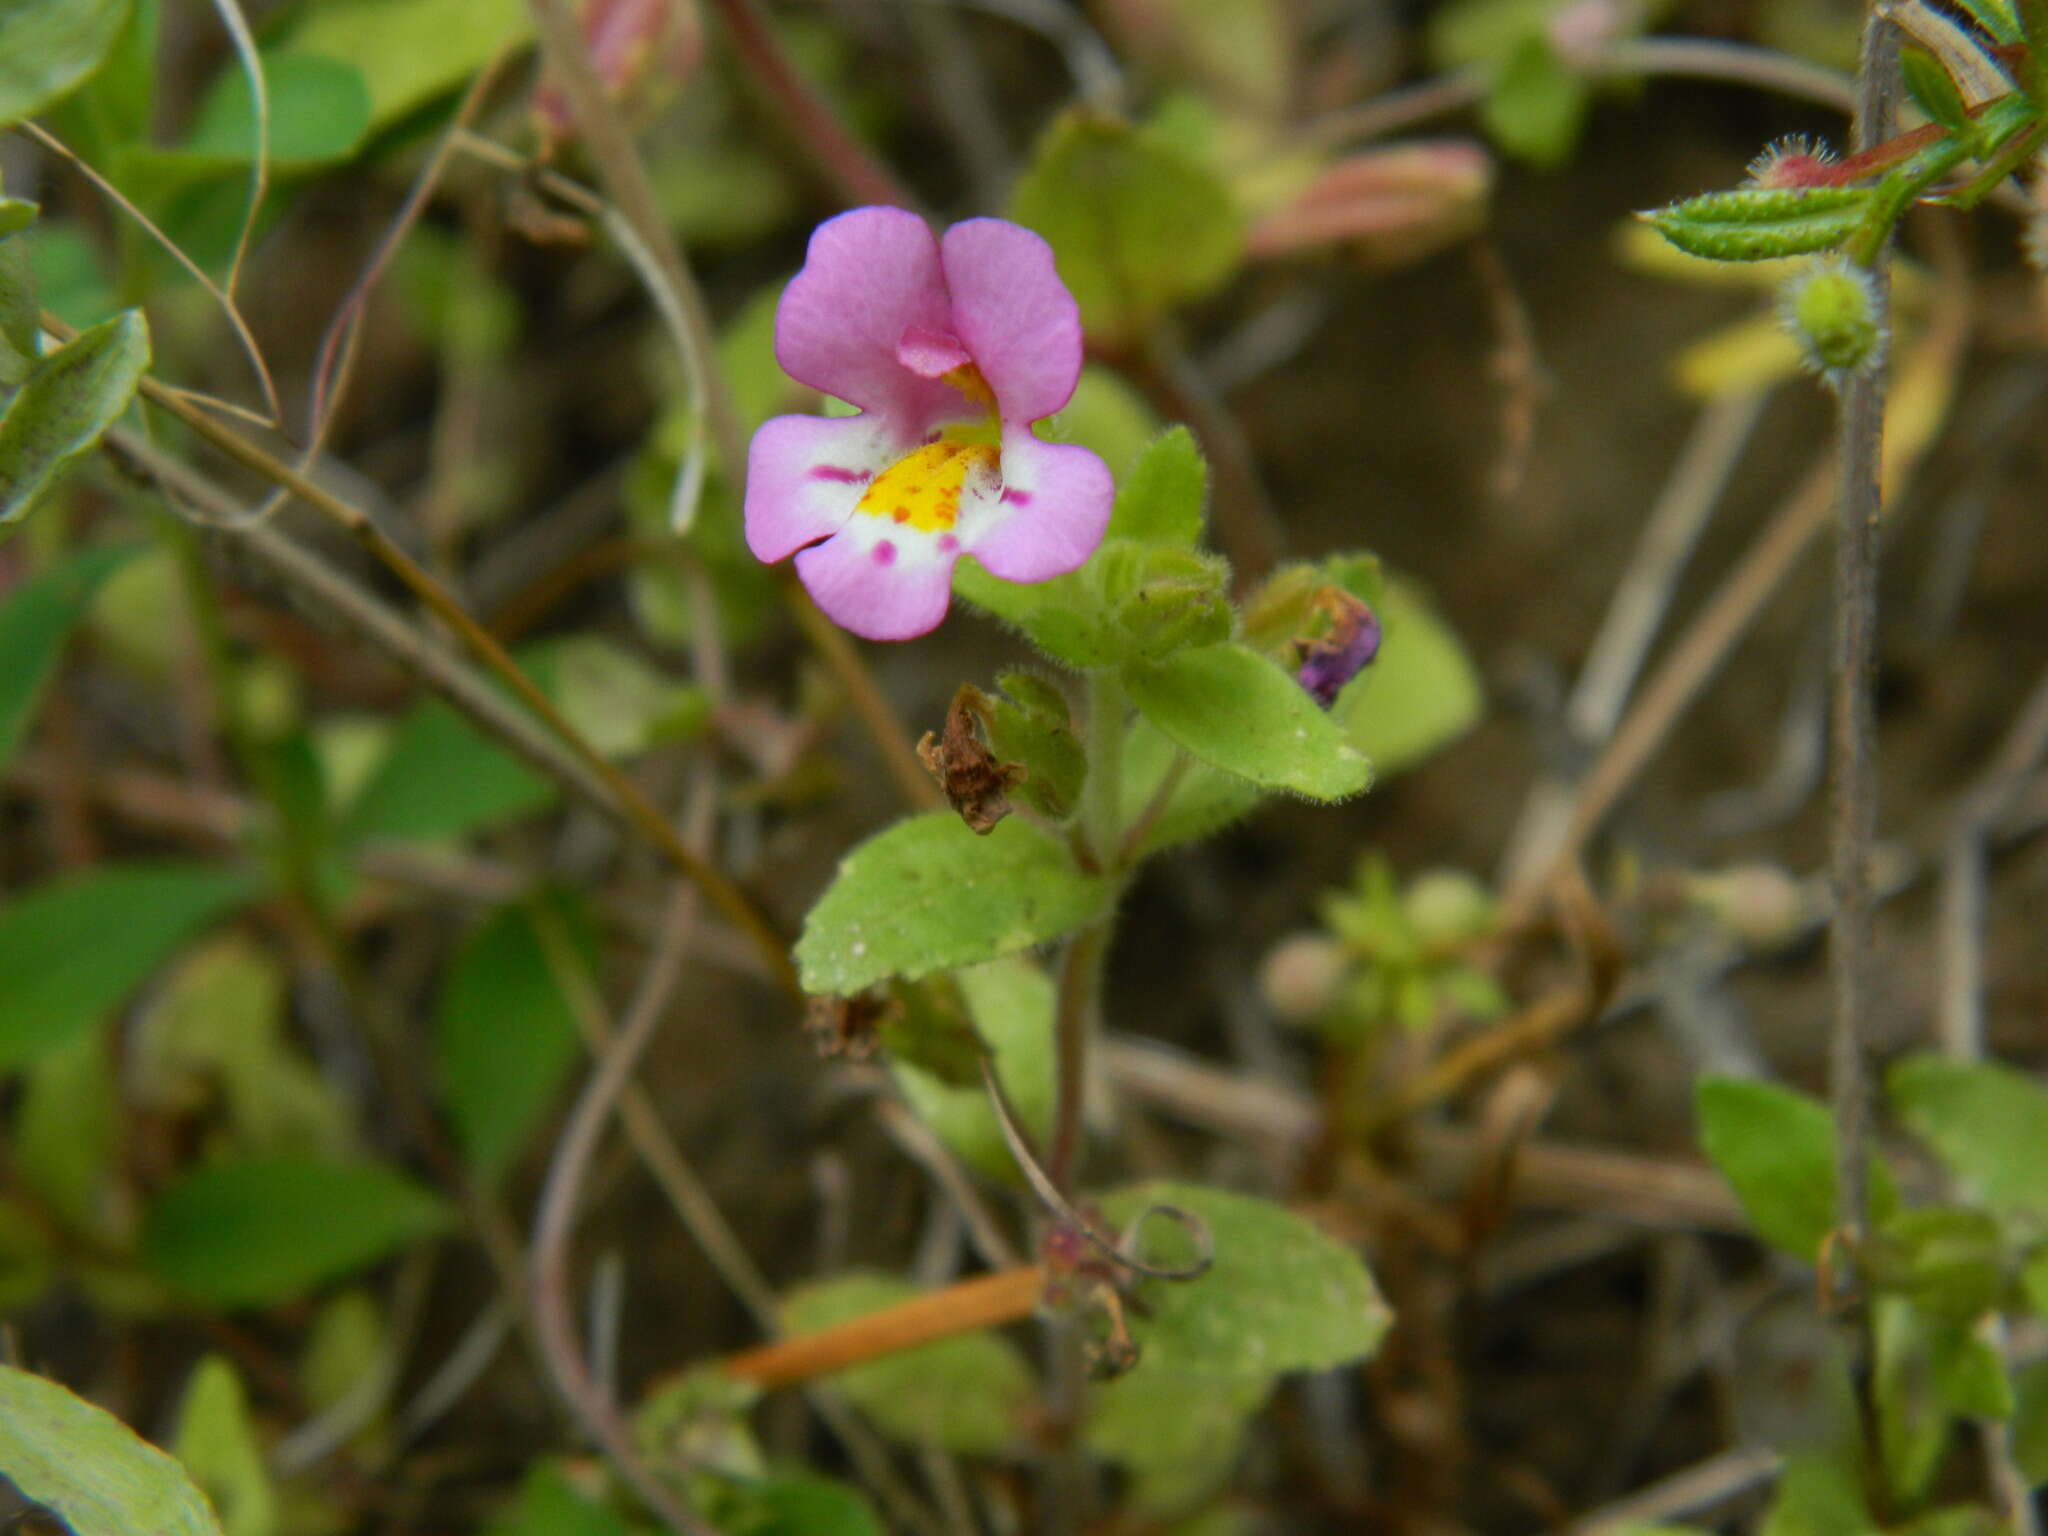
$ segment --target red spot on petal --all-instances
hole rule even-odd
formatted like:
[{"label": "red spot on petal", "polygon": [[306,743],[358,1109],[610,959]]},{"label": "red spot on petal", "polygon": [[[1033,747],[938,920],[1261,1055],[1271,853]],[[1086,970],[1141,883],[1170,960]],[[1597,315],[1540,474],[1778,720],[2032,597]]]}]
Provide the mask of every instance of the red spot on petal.
[{"label": "red spot on petal", "polygon": [[899,524],[907,523],[912,515],[907,507],[898,506],[892,513],[893,520]]},{"label": "red spot on petal", "polygon": [[1029,504],[1032,499],[1029,493],[1013,488],[1005,488],[1000,499],[1003,503],[1021,507]]},{"label": "red spot on petal", "polygon": [[897,552],[895,545],[891,542],[885,540],[877,543],[872,550],[872,558],[876,564],[884,566],[892,564],[896,558]]},{"label": "red spot on petal", "polygon": [[856,470],[831,466],[817,466],[810,471],[811,478],[835,483],[854,484],[865,483],[870,477],[867,473]]},{"label": "red spot on petal", "polygon": [[957,552],[960,547],[958,539],[953,535],[949,533],[941,535],[937,542],[938,549],[943,553],[951,554]]}]

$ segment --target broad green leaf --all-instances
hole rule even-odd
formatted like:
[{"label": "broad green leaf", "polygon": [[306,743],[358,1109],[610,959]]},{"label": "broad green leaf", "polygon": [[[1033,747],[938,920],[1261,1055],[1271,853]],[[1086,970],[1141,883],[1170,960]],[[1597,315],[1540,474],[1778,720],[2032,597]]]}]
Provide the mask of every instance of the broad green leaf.
[{"label": "broad green leaf", "polygon": [[108,1043],[96,1033],[87,1033],[37,1061],[30,1068],[15,1118],[12,1151],[21,1179],[67,1226],[115,1244],[123,1236],[120,1218],[128,1212],[117,1177],[121,1133],[119,1101]]},{"label": "broad green leaf", "polygon": [[1669,243],[1690,254],[1720,261],[1755,261],[1827,251],[1839,245],[1860,223],[1872,193],[1866,188],[1749,188],[1705,194],[1642,215]]},{"label": "broad green leaf", "polygon": [[1929,1145],[1962,1186],[1994,1212],[2034,1223],[2048,1222],[2048,1097],[2048,1088],[2026,1073],[2001,1064],[1960,1062],[1920,1053],[1897,1062],[1888,1073],[1886,1086],[1896,1115],[1918,1137]]},{"label": "broad green leaf", "polygon": [[287,978],[281,964],[253,938],[232,930],[186,951],[166,974],[136,1018],[128,1043],[127,1062],[134,1097],[141,1106],[175,1114],[192,1115],[217,1105],[224,1111],[225,1148],[242,1157],[346,1157],[355,1150],[356,1135],[350,1107],[285,1032]]},{"label": "broad green leaf", "polygon": [[552,802],[555,787],[502,748],[482,737],[447,705],[433,699],[417,707],[400,722],[384,758],[341,816],[337,838],[344,847],[385,840],[426,840],[451,838],[532,812]]},{"label": "broad green leaf", "polygon": [[2031,1487],[2048,1486],[2048,1359],[2024,1367],[2015,1378],[2015,1408],[2010,1427],[2010,1447],[2014,1464]]},{"label": "broad green leaf", "polygon": [[1117,493],[1107,536],[1190,548],[1201,542],[1208,479],[1206,463],[1187,428],[1178,425],[1149,444],[1124,477]]},{"label": "broad green leaf", "polygon": [[1162,1513],[1183,1510],[1223,1484],[1233,1471],[1246,1428],[1274,1389],[1271,1376],[1221,1379],[1193,1375],[1146,1359],[1124,1376],[1095,1390],[1083,1438],[1090,1452],[1121,1465],[1130,1477],[1127,1499],[1136,1510]]},{"label": "broad green leaf", "polygon": [[1871,1300],[1872,1363],[1869,1390],[1874,1403],[1883,1477],[1898,1508],[1916,1507],[1926,1499],[1951,1438],[1953,1415],[1936,1386],[1932,1342],[1938,1325],[1896,1295],[1879,1295]]},{"label": "broad green leaf", "polygon": [[1491,83],[1482,112],[1483,123],[1493,140],[1507,153],[1542,168],[1553,168],[1565,162],[1576,144],[1590,106],[1590,88],[1560,57],[1544,36],[1531,36],[1518,45],[1499,67]]},{"label": "broad green leaf", "polygon": [[32,240],[12,238],[32,225],[40,212],[36,204],[0,195],[0,389],[14,389],[27,377],[40,353],[40,303],[35,277]]},{"label": "broad green leaf", "polygon": [[[351,64],[306,50],[262,55],[268,107],[268,151],[273,169],[292,170],[345,158],[361,143],[370,125],[371,96],[360,72]],[[201,102],[179,154],[231,164],[253,159],[258,149],[257,116],[249,81],[238,60],[230,60]]]},{"label": "broad green leaf", "polygon": [[530,1467],[510,1508],[487,1526],[488,1536],[631,1536],[632,1527],[593,1492],[578,1486],[561,1464],[542,1460]]},{"label": "broad green leaf", "polygon": [[1407,770],[1451,743],[1476,724],[1484,704],[1479,678],[1457,637],[1413,588],[1399,581],[1389,582],[1371,604],[1382,625],[1383,641],[1377,657],[1339,695],[1331,715],[1343,725],[1353,746],[1367,757],[1380,777]]},{"label": "broad green leaf", "polygon": [[244,872],[197,863],[106,865],[26,893],[0,910],[0,1035],[0,1073],[59,1048],[89,1031],[190,938],[254,894],[255,880]]},{"label": "broad green leaf", "polygon": [[1867,1265],[1877,1286],[1900,1293],[1929,1315],[1959,1322],[1970,1322],[1994,1306],[2003,1287],[2004,1243],[1997,1223],[1984,1211],[1952,1207],[1927,1207],[1899,1212],[1882,1224]]},{"label": "broad green leaf", "polygon": [[[1024,1414],[1035,1398],[1034,1378],[1020,1353],[1006,1340],[990,1331],[962,1334],[841,1371],[828,1378],[885,1433],[908,1444],[929,1445],[967,1455],[995,1454],[1019,1439]],[[922,1294],[917,1287],[890,1276],[872,1273],[849,1273],[808,1284],[787,1295],[783,1318],[790,1333],[811,1333],[877,1311]]]},{"label": "broad green leaf", "polygon": [[[1154,1206],[1171,1206],[1190,1213],[1208,1229],[1214,1260],[1203,1276],[1191,1281],[1142,1280],[1137,1290],[1144,1309],[1130,1322],[1146,1361],[1199,1377],[1235,1380],[1334,1367],[1372,1355],[1393,1318],[1369,1272],[1354,1250],[1330,1238],[1309,1221],[1271,1202],[1201,1185],[1159,1181],[1124,1187],[1098,1198],[1104,1219],[1123,1231]],[[1138,1235],[1139,1252],[1164,1265],[1192,1258],[1191,1238],[1177,1223],[1155,1215]]]},{"label": "broad green leaf", "polygon": [[295,1376],[309,1406],[317,1412],[334,1407],[362,1387],[366,1379],[376,1372],[391,1344],[386,1321],[378,1301],[367,1287],[356,1287],[341,1292],[322,1304],[313,1320]]},{"label": "broad green leaf", "polygon": [[933,812],[903,821],[859,845],[842,860],[834,880],[809,913],[795,952],[805,990],[819,994],[851,994],[890,976],[916,977],[1001,957],[1044,943],[1104,914],[1114,897],[1110,884],[1079,869],[1064,843],[1013,817],[1000,823],[986,837],[973,834],[952,812]]},{"label": "broad green leaf", "polygon": [[221,1307],[259,1306],[291,1298],[327,1280],[365,1268],[413,1242],[432,1236],[446,1228],[450,1212],[439,1196],[395,1170],[378,1165],[286,1160],[231,1163],[190,1174],[160,1194],[145,1220],[143,1250],[147,1266],[160,1280],[193,1300]]},{"label": "broad green leaf", "polygon": [[40,361],[0,415],[0,528],[28,514],[57,484],[63,471],[94,448],[103,434],[127,408],[151,357],[147,322],[140,310],[129,310],[82,333]]},{"label": "broad green leaf", "polygon": [[[434,1011],[434,1058],[441,1095],[466,1158],[488,1180],[507,1168],[555,1097],[565,1073],[580,1052],[576,1017],[554,974],[531,908],[520,905],[498,909],[469,937],[453,962]],[[588,959],[589,936],[579,914],[558,901],[552,921]]]},{"label": "broad green leaf", "polygon": [[299,23],[285,33],[279,54],[304,52],[348,61],[359,71],[369,91],[371,127],[380,130],[439,95],[452,91],[501,50],[522,45],[532,36],[532,20],[522,0],[326,0],[303,10]]},{"label": "broad green leaf", "polygon": [[252,1424],[246,1392],[232,1365],[220,1355],[207,1355],[197,1364],[185,1393],[171,1450],[207,1495],[227,1536],[271,1536],[277,1527],[277,1501]]},{"label": "broad green leaf", "polygon": [[1870,1536],[1880,1528],[1869,1512],[1857,1473],[1840,1460],[1813,1455],[1791,1457],[1780,1475],[1772,1505],[1762,1523],[1760,1536]]},{"label": "broad green leaf", "polygon": [[1186,548],[1108,537],[1080,570],[1042,583],[1017,585],[991,576],[969,557],[957,565],[953,585],[962,597],[1019,628],[1048,655],[1078,670],[1100,669],[1161,655],[1183,646],[1220,641],[1230,634],[1231,613],[1226,595],[1228,570],[1221,558]]},{"label": "broad green leaf", "polygon": [[1124,825],[1131,826],[1144,815],[1177,762],[1179,775],[1165,803],[1144,834],[1136,851],[1142,857],[1180,844],[1205,838],[1249,814],[1265,796],[1257,785],[1189,757],[1149,721],[1139,718],[1133,722],[1126,736],[1121,784]]},{"label": "broad green leaf", "polygon": [[[1033,1135],[1042,1137],[1049,1126],[1054,1095],[1052,1039],[1055,994],[1051,980],[1040,967],[1023,958],[1012,957],[961,970],[955,976],[978,1031],[995,1058],[996,1070],[1020,1118]],[[909,1105],[955,1154],[990,1178],[1014,1182],[1019,1176],[985,1089],[978,1083],[957,1087],[916,1066],[892,1057],[890,1066]]]},{"label": "broad green leaf", "polygon": [[112,49],[130,12],[129,0],[0,0],[0,128],[39,114],[87,79]]},{"label": "broad green leaf", "polygon": [[1010,217],[1043,235],[1053,247],[1061,277],[1077,299],[1084,329],[1097,342],[1134,342],[1164,308],[1212,292],[1232,275],[1239,251],[1239,217],[1228,186],[1203,165],[1121,121],[1077,108],[1061,117],[1041,136],[1030,166],[1012,194]]},{"label": "broad green leaf", "polygon": [[1372,782],[1372,766],[1334,721],[1279,667],[1244,646],[1228,643],[1180,651],[1159,661],[1126,667],[1122,678],[1134,704],[1147,720],[1189,753],[1213,766],[1267,788],[1288,790],[1318,800],[1338,800],[1365,790]]},{"label": "broad green leaf", "polygon": [[1973,1324],[1944,1320],[1933,1323],[1929,1330],[1929,1351],[1935,1391],[1944,1405],[1959,1416],[2003,1421],[2015,1412],[2014,1392],[1999,1351]]},{"label": "broad green leaf", "polygon": [[884,1528],[864,1495],[846,1484],[799,1469],[772,1472],[760,1479],[734,1483],[725,1497],[711,1508],[725,1536],[883,1536]]},{"label": "broad green leaf", "polygon": [[118,35],[90,77],[49,112],[49,127],[87,163],[107,167],[121,151],[148,142],[157,95],[157,45],[159,40],[161,0],[135,0]]},{"label": "broad green leaf", "polygon": [[206,1500],[176,1460],[140,1439],[117,1419],[55,1383],[0,1364],[0,1471],[27,1501],[47,1508],[79,1536],[224,1536]]},{"label": "broad green leaf", "polygon": [[83,329],[106,320],[117,308],[116,291],[104,252],[76,224],[43,222],[22,237],[29,243],[34,282],[41,307],[75,328]]},{"label": "broad green leaf", "polygon": [[26,731],[38,699],[57,662],[70,631],[89,608],[94,595],[104,581],[138,552],[139,546],[97,546],[75,553],[48,569],[34,575],[0,599],[0,767],[4,767]]},{"label": "broad green leaf", "polygon": [[1695,1098],[1702,1149],[1734,1191],[1758,1237],[1812,1264],[1823,1240],[1836,1224],[1833,1121],[1826,1107],[1805,1096],[1773,1084],[1745,1079],[1705,1078],[1697,1086]]}]

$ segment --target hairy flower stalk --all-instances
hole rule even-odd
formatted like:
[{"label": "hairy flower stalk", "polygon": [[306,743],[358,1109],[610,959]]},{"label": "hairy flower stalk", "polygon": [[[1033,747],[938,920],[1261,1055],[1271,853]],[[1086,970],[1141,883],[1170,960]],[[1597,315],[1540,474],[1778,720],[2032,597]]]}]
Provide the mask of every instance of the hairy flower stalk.
[{"label": "hairy flower stalk", "polygon": [[900,640],[930,632],[948,611],[953,566],[966,553],[1005,581],[1034,583],[1075,570],[1095,551],[1107,526],[1114,485],[1102,461],[1086,449],[1041,441],[1030,428],[1068,403],[1079,375],[1083,341],[1075,302],[1057,276],[1050,246],[1023,227],[993,219],[965,220],[938,240],[920,217],[896,208],[868,207],[837,216],[814,230],[804,267],[786,290],[777,315],[776,358],[791,377],[859,408],[850,419],[785,415],[757,431],[749,455],[744,524],[750,549],[765,563],[795,556],[796,572],[821,609],[840,626],[871,640]]}]

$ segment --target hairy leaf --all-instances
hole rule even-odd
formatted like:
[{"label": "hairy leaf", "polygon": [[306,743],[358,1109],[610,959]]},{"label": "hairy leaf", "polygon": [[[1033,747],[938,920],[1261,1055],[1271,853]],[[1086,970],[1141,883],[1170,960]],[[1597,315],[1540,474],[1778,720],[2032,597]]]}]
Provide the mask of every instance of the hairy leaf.
[{"label": "hairy leaf", "polygon": [[0,417],[0,528],[26,515],[58,484],[61,473],[96,446],[102,436],[127,408],[150,361],[149,331],[142,311],[131,309],[75,336],[69,343],[42,357]]}]

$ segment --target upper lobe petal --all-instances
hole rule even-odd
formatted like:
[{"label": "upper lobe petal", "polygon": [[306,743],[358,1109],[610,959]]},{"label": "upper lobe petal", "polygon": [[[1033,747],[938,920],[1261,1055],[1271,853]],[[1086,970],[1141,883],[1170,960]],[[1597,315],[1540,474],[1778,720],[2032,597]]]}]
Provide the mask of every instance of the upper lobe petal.
[{"label": "upper lobe petal", "polygon": [[1075,301],[1057,276],[1051,247],[1035,233],[1003,220],[980,218],[956,223],[945,234],[940,250],[945,283],[952,297],[953,331],[965,344],[996,397],[1003,421],[1031,422],[1060,410],[1072,395],[1082,362],[1082,333]]},{"label": "upper lobe petal", "polygon": [[897,361],[898,347],[907,329],[946,333],[951,329],[950,308],[936,240],[921,217],[897,208],[870,207],[851,210],[819,224],[812,234],[804,266],[786,289],[777,312],[775,349],[778,362],[792,378],[867,410],[885,414],[915,436],[935,421],[959,414],[960,398],[943,384],[916,376]]}]

